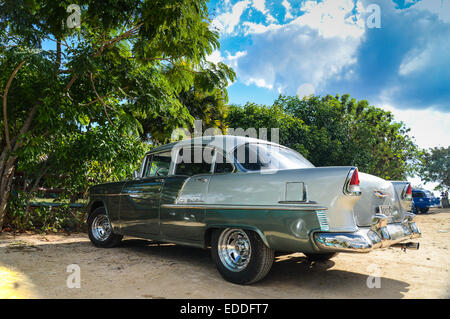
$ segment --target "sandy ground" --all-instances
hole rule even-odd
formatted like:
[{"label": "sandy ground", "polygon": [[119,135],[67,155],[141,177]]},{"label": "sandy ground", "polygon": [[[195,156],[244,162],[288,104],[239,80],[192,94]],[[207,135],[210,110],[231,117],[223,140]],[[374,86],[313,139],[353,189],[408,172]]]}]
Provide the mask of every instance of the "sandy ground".
[{"label": "sandy ground", "polygon": [[[89,241],[86,234],[56,235],[22,234],[0,233],[0,298],[446,298],[450,297],[449,251],[450,233],[450,209],[434,209],[426,215],[417,215],[416,221],[422,232],[419,251],[410,250],[405,253],[397,248],[382,249],[366,254],[340,254],[331,261],[311,263],[301,253],[278,256],[268,276],[262,281],[250,286],[234,285],[222,279],[210,258],[210,251],[171,245],[158,245],[146,240],[125,239],[121,247],[110,249],[95,248]],[[75,273],[67,272],[68,266],[74,264],[80,267],[81,288],[68,288],[67,283]],[[379,288],[368,288],[367,282],[377,284],[376,280],[369,276],[379,274]]]}]

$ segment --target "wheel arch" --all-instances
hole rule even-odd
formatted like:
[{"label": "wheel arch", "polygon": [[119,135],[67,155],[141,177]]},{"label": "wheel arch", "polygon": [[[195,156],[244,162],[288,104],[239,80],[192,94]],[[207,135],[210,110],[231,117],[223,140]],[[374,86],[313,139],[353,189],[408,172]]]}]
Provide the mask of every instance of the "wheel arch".
[{"label": "wheel arch", "polygon": [[223,224],[219,224],[217,225],[211,225],[207,227],[204,233],[204,248],[209,248],[207,247],[211,246],[212,236],[213,232],[218,229],[235,228],[252,231],[256,233],[265,245],[269,248],[271,248],[263,232],[258,228],[253,226],[245,225],[237,225]]},{"label": "wheel arch", "polygon": [[104,200],[102,199],[97,199],[93,201],[92,201],[88,208],[88,217],[98,208],[103,207],[105,210],[107,216],[109,217],[108,209]]}]

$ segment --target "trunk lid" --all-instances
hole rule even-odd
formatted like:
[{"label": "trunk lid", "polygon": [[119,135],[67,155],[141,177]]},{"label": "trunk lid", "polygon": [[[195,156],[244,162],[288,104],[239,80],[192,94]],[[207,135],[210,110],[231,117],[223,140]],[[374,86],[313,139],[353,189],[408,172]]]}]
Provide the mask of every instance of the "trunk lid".
[{"label": "trunk lid", "polygon": [[400,200],[396,192],[392,183],[376,176],[359,172],[361,194],[360,199],[355,205],[353,209],[356,221],[358,226],[369,226],[372,224],[372,220],[375,214],[380,213],[389,217],[389,223],[402,222],[405,213],[401,207]]}]

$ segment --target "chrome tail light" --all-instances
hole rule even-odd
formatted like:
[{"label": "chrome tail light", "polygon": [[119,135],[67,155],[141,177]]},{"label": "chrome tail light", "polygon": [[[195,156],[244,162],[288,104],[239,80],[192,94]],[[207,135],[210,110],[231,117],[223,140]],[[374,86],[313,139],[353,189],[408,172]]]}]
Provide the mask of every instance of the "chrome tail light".
[{"label": "chrome tail light", "polygon": [[412,200],[412,189],[411,184],[407,184],[409,185],[405,188],[402,198],[408,200]]}]

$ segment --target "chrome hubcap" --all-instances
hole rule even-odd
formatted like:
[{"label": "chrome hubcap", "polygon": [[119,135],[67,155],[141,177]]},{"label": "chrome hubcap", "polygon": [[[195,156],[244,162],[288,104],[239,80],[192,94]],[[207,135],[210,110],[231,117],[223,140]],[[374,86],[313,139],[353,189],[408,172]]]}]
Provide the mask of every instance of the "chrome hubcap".
[{"label": "chrome hubcap", "polygon": [[100,214],[102,215],[97,215],[94,219],[92,223],[91,229],[93,235],[96,240],[103,241],[110,237],[111,231],[111,226],[109,221],[108,216]]},{"label": "chrome hubcap", "polygon": [[247,267],[250,261],[251,255],[251,247],[249,238],[243,230],[239,229],[227,229],[222,232],[219,238],[218,245],[218,251],[219,257],[223,265],[228,269],[235,272],[241,271]]}]

